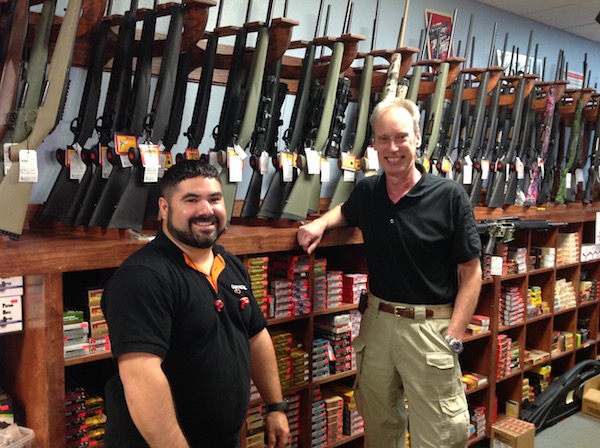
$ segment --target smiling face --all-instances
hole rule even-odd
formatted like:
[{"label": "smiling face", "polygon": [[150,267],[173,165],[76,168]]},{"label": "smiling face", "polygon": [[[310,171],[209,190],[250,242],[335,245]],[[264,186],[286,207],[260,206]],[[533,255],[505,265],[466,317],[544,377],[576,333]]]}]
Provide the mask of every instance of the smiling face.
[{"label": "smiling face", "polygon": [[403,108],[388,108],[380,113],[373,125],[374,139],[374,147],[378,153],[379,162],[388,177],[394,177],[403,178],[408,176],[414,169],[416,158],[416,148],[420,146],[421,140],[420,132],[415,132],[415,128],[413,119],[409,112]]},{"label": "smiling face", "polygon": [[203,249],[211,247],[226,228],[227,216],[221,185],[216,178],[200,176],[183,180],[177,184],[170,194],[159,199],[159,208],[161,217],[163,221],[163,230],[174,240],[186,246]]}]

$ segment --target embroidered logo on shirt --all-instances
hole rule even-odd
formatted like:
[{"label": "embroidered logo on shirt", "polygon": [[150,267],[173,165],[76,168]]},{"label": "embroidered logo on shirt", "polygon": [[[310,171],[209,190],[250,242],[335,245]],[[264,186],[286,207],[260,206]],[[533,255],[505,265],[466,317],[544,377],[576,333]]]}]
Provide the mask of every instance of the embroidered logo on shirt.
[{"label": "embroidered logo on shirt", "polygon": [[236,295],[240,295],[242,292],[243,291],[248,291],[248,289],[246,285],[241,284],[235,285],[237,284],[231,284],[230,286],[232,290]]}]

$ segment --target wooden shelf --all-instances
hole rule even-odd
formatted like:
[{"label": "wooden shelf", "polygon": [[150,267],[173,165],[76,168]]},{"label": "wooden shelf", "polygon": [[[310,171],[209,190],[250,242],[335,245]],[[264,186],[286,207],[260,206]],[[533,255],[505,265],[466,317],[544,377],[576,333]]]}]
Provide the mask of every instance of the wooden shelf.
[{"label": "wooden shelf", "polygon": [[112,359],[112,351],[106,351],[104,352],[87,355],[74,357],[65,359],[65,367],[87,363],[107,359]]}]

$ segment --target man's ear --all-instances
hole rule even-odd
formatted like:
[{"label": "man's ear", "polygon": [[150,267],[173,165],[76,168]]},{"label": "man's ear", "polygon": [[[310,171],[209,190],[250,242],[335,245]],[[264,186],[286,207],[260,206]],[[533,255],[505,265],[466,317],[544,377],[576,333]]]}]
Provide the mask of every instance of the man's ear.
[{"label": "man's ear", "polygon": [[168,213],[168,208],[169,206],[167,201],[164,197],[160,196],[158,200],[159,214],[159,219],[163,221],[167,219]]},{"label": "man's ear", "polygon": [[421,140],[421,136],[420,131],[418,131],[415,136],[415,144],[416,148],[420,148],[422,142]]}]

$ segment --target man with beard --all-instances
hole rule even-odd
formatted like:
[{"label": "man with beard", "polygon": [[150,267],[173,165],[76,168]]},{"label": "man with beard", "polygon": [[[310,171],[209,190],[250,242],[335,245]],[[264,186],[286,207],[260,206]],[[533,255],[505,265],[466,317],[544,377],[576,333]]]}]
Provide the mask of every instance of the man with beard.
[{"label": "man with beard", "polygon": [[227,219],[221,185],[215,168],[196,161],[183,161],[167,171],[162,181],[159,208],[162,226],[154,240],[127,259],[110,279],[103,294],[102,307],[108,322],[113,355],[119,371],[106,384],[106,447],[238,447],[249,402],[250,376],[268,407],[266,434],[268,446],[280,448],[288,444],[289,428],[286,416],[287,403],[283,400],[273,345],[264,318],[252,293],[248,273],[240,260],[214,243],[225,230]]}]

